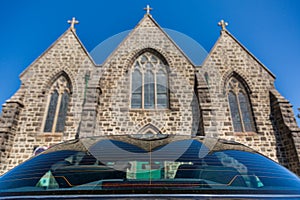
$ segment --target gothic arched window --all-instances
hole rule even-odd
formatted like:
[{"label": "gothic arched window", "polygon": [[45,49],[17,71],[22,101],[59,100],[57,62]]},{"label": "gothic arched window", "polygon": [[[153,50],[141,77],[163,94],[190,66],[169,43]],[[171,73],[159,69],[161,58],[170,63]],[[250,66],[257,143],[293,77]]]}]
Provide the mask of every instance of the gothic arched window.
[{"label": "gothic arched window", "polygon": [[52,132],[50,133],[59,132],[63,132],[64,130],[67,113],[70,95],[70,85],[68,81],[64,76],[60,76],[54,83],[51,88],[50,90],[49,97],[49,101],[47,109],[47,115],[45,120],[44,131],[45,132]]},{"label": "gothic arched window", "polygon": [[255,132],[255,127],[253,118],[252,113],[250,101],[246,90],[242,83],[235,78],[233,76],[229,81],[228,83],[227,90],[228,99],[231,115],[233,126],[235,132]]},{"label": "gothic arched window", "polygon": [[168,78],[167,67],[166,62],[165,62],[156,55],[149,52],[145,52],[138,57],[135,61],[132,69],[131,86],[131,108],[151,109],[164,108],[169,108],[168,82]]}]

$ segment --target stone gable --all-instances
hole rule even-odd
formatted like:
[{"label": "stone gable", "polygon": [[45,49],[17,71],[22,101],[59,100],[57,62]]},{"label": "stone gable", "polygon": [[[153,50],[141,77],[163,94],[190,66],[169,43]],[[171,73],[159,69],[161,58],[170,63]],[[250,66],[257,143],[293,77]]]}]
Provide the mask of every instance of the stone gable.
[{"label": "stone gable", "polygon": [[[119,46],[106,61],[101,68],[101,72],[98,77],[92,77],[99,80],[99,87],[101,90],[101,94],[99,98],[99,106],[94,105],[98,109],[94,111],[93,117],[97,112],[97,124],[93,131],[92,135],[107,134],[128,134],[137,133],[147,125],[151,125],[157,128],[164,134],[196,134],[197,126],[193,121],[193,111],[198,108],[194,91],[195,77],[195,68],[183,53],[155,22],[150,15],[146,15],[137,26]],[[169,73],[170,108],[165,110],[145,110],[141,109],[137,110],[130,108],[130,90],[131,80],[130,80],[133,62],[139,53],[146,49],[156,52],[164,57],[168,63]],[[81,128],[81,134],[86,137],[85,130]],[[195,105],[192,108],[191,104]]]},{"label": "stone gable", "polygon": [[[82,106],[85,84],[83,74],[93,69],[94,65],[87,54],[84,48],[81,44],[73,30],[69,29],[47,50],[26,69],[21,75],[22,86],[19,90],[3,107],[4,111],[9,109],[13,103],[18,111],[18,118],[14,117],[17,124],[13,134],[12,134],[4,146],[10,146],[10,154],[1,154],[1,165],[6,166],[6,170],[32,156],[33,150],[36,146],[50,146],[62,141],[74,138],[78,128]],[[66,126],[64,133],[43,133],[43,126],[47,105],[48,95],[49,89],[52,84],[60,75],[64,75],[70,80],[71,86],[71,100],[69,105]],[[18,105],[13,102],[19,101]],[[5,118],[6,113],[3,113],[3,117]],[[22,96],[18,95],[22,92]],[[19,103],[23,106],[18,106]]]}]

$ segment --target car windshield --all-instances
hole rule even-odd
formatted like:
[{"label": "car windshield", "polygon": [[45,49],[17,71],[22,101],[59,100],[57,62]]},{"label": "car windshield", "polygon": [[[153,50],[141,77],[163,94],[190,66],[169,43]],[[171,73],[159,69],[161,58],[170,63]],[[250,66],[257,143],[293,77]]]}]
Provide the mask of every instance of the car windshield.
[{"label": "car windshield", "polygon": [[288,170],[267,158],[239,144],[228,144],[219,141],[212,147],[208,148],[209,144],[198,138],[172,138],[153,140],[143,140],[127,137],[102,137],[104,138],[80,139],[54,146],[40,155],[36,156],[5,174],[0,179],[0,194],[18,193],[22,194],[27,193],[41,194],[46,193],[50,194],[60,192],[72,193],[80,191],[84,192],[113,193],[153,193],[157,192],[180,193],[190,192],[197,193],[213,193],[217,191],[228,193],[275,193],[284,194],[299,193],[300,183],[299,178]]}]

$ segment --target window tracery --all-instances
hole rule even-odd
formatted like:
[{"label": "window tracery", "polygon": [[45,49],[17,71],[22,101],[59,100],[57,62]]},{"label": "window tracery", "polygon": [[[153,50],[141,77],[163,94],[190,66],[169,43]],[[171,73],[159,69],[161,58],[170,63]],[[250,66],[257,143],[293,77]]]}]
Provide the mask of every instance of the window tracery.
[{"label": "window tracery", "polygon": [[131,84],[131,108],[144,109],[150,109],[169,108],[168,82],[168,76],[167,67],[165,63],[159,57],[154,54],[149,52],[145,52],[136,59],[133,65],[132,71]]},{"label": "window tracery", "polygon": [[50,89],[49,96],[46,119],[45,118],[44,132],[49,132],[53,133],[58,132],[63,132],[64,130],[67,113],[70,96],[70,85],[68,81],[64,76],[60,76],[54,83]]},{"label": "window tracery", "polygon": [[255,132],[255,127],[253,118],[252,113],[251,106],[247,91],[246,90],[242,83],[239,81],[234,77],[232,77],[228,82],[227,89],[227,93],[230,110],[233,127],[235,132]]}]

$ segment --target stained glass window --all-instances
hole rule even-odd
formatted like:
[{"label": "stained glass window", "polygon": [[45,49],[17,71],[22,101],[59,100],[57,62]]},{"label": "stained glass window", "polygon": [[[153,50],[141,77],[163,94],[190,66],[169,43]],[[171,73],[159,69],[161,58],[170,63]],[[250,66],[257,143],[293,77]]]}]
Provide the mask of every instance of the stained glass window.
[{"label": "stained glass window", "polygon": [[168,85],[168,79],[167,66],[165,61],[159,56],[154,53],[147,51],[138,57],[134,63],[133,67],[132,76],[131,81],[132,79],[131,104],[131,108],[155,109],[160,108],[168,108],[169,104]]},{"label": "stained glass window", "polygon": [[254,120],[253,119],[252,112],[248,95],[247,94],[246,90],[242,83],[237,80],[237,79],[233,77],[229,80],[227,88],[228,94],[228,99],[231,115],[233,126],[235,132],[255,132]]},{"label": "stained glass window", "polygon": [[63,132],[64,130],[68,107],[70,96],[70,85],[66,78],[63,76],[61,76],[54,82],[50,90],[50,99],[48,105],[47,112],[47,116],[45,122],[44,128],[44,132]]}]

